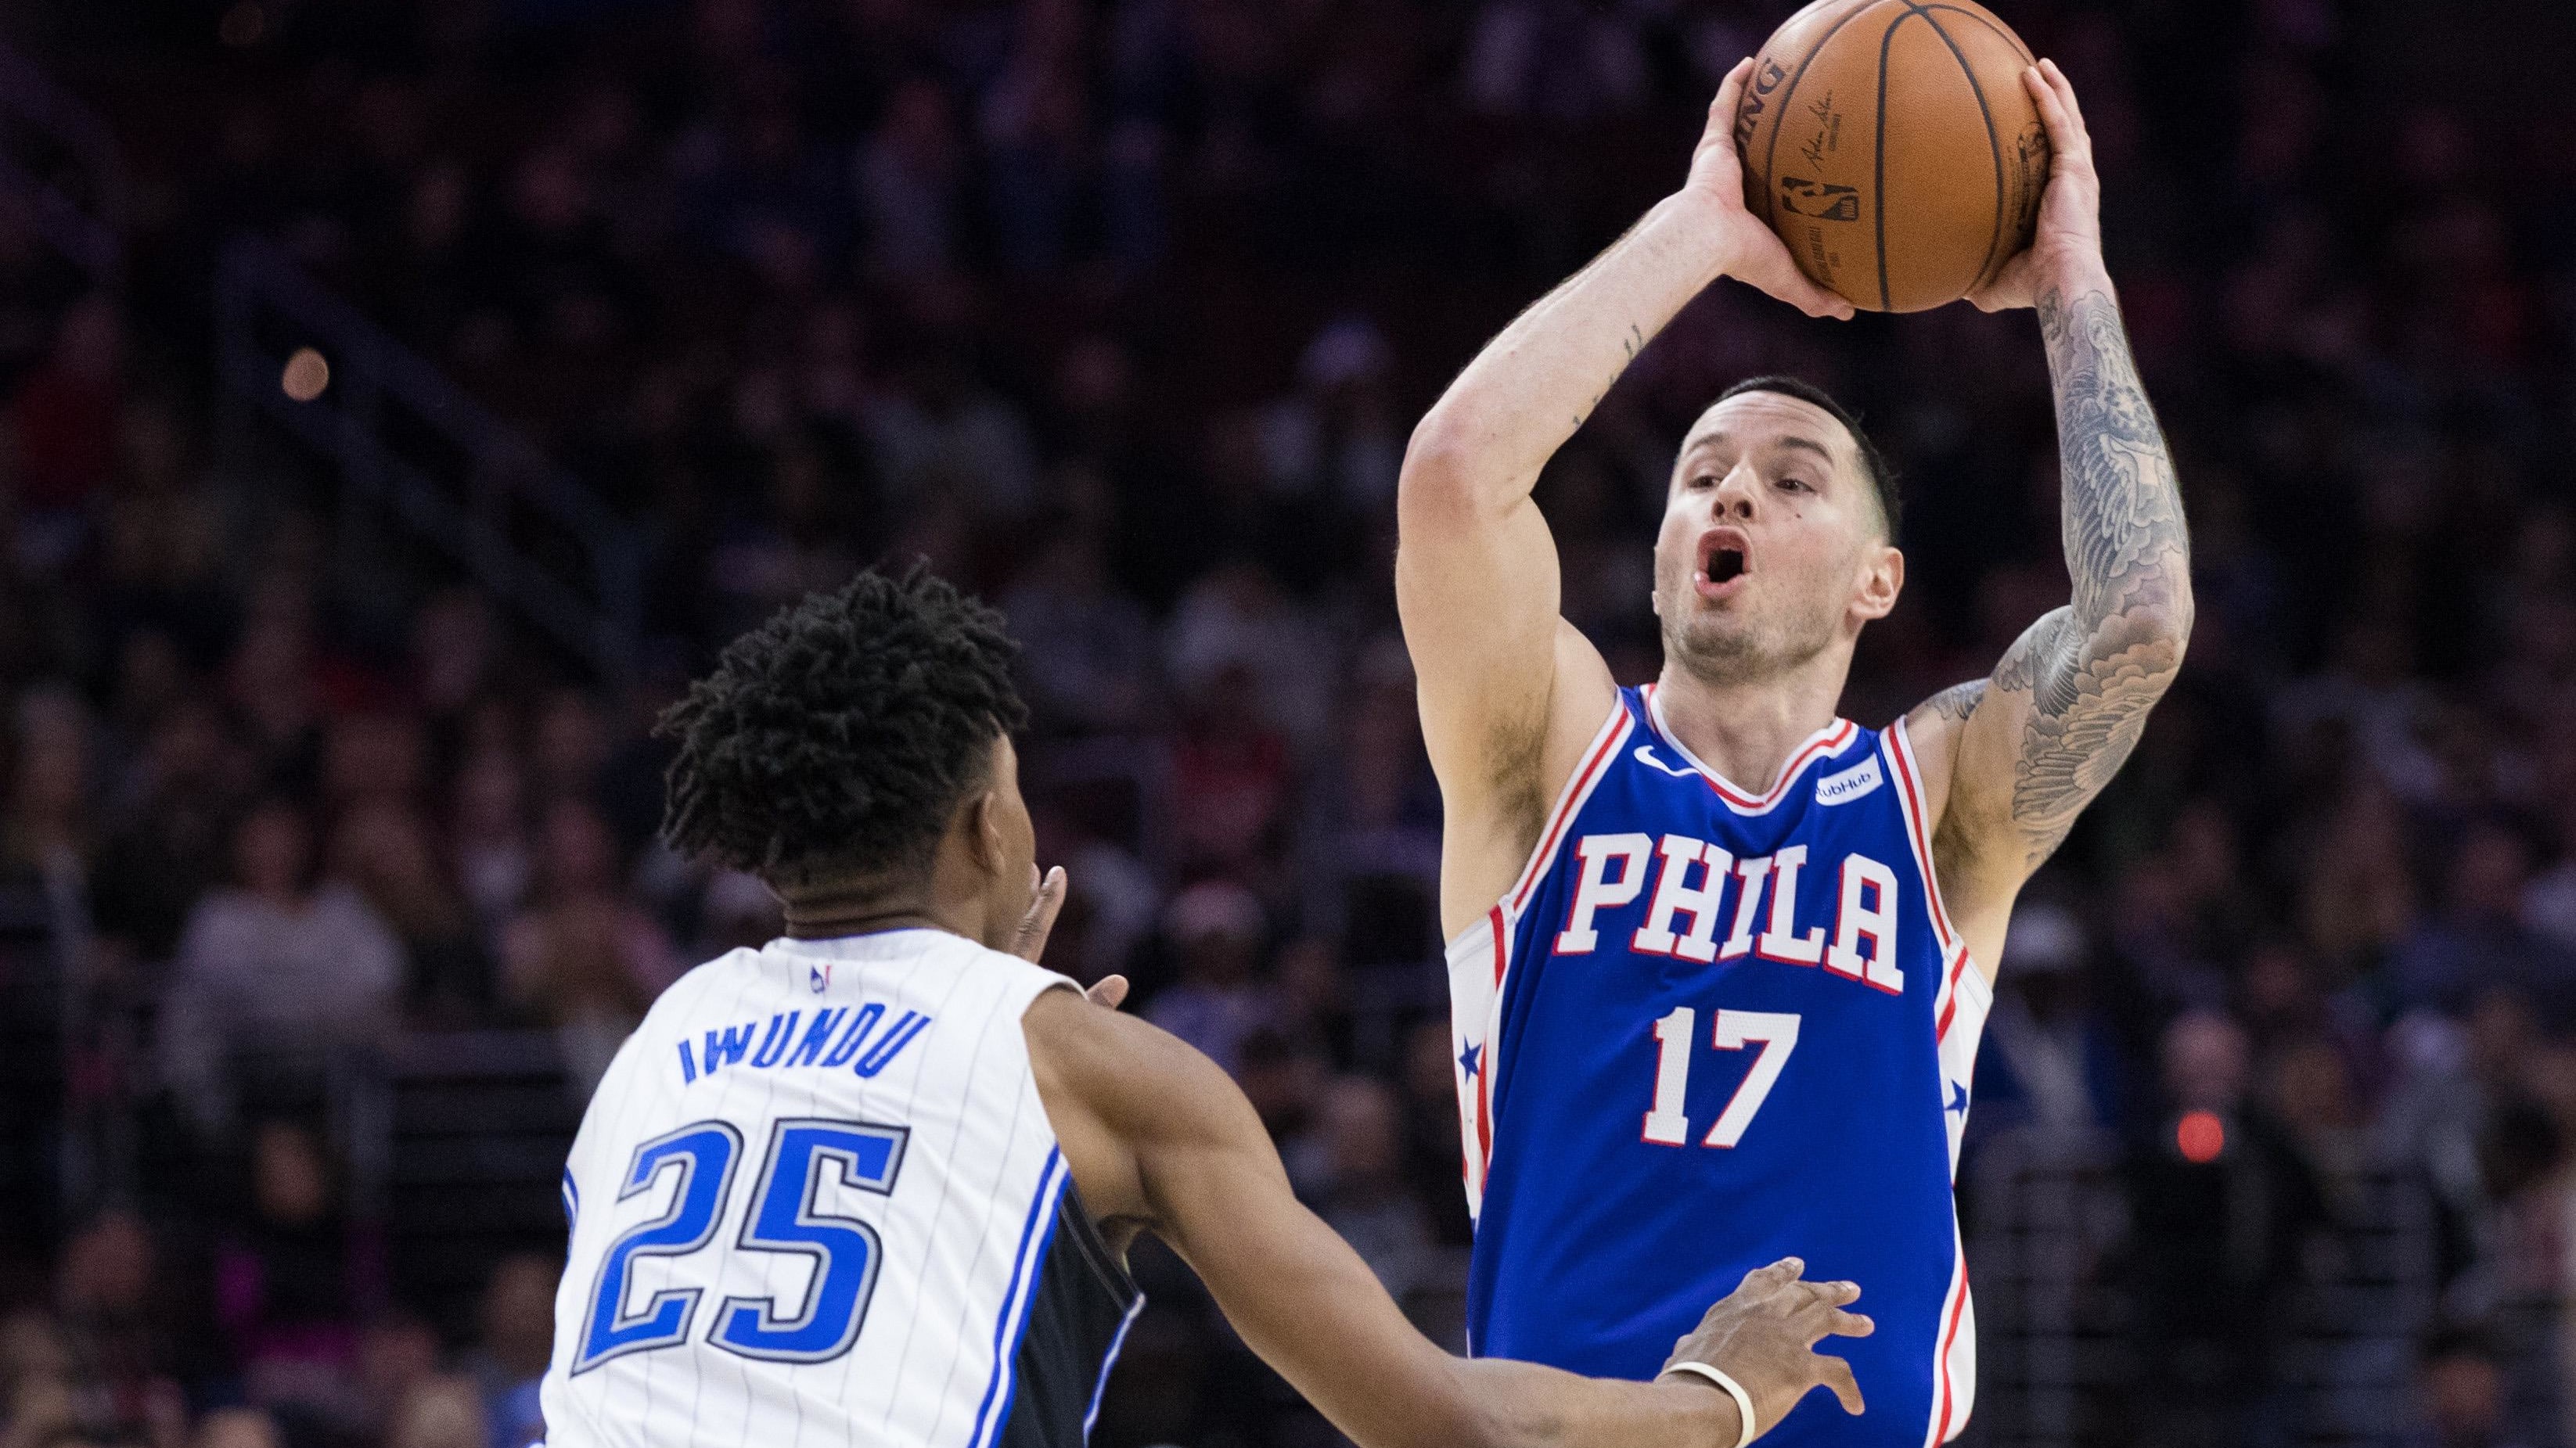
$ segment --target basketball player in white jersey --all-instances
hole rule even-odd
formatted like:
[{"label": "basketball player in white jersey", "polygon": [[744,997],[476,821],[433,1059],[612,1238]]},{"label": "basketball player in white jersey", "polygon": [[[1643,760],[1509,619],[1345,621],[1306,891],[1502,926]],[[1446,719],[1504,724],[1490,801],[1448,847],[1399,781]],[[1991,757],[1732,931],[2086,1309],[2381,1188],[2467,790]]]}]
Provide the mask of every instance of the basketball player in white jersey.
[{"label": "basketball player in white jersey", "polygon": [[1113,1008],[1124,981],[1104,982],[1095,1000],[1035,963],[1065,888],[1060,869],[1040,884],[1009,732],[1024,721],[998,616],[918,570],[811,597],[734,643],[663,724],[678,741],[665,832],[675,848],[760,874],[784,902],[787,937],[702,964],[663,995],[605,1073],[580,1129],[563,1182],[572,1231],[543,1403],[552,1448],[848,1445],[1073,1448],[1085,1439],[1117,1347],[1142,1302],[1122,1263],[1137,1233],[1154,1231],[1192,1265],[1246,1342],[1364,1448],[1563,1443],[1628,1448],[1723,1448],[1748,1441],[1822,1383],[1854,1414],[1863,1407],[1843,1359],[1810,1351],[1825,1335],[1866,1336],[1851,1282],[1805,1282],[1795,1258],[1753,1272],[1680,1343],[1664,1379],[1615,1384],[1515,1362],[1455,1359],[1418,1335],[1355,1253],[1296,1200],[1263,1126],[1228,1076],[1184,1043]]}]

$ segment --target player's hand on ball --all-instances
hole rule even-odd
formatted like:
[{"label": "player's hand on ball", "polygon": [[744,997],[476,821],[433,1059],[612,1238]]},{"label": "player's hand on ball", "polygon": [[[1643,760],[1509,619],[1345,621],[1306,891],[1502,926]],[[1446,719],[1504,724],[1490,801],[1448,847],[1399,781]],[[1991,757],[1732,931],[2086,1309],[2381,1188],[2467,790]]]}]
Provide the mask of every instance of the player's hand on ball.
[{"label": "player's hand on ball", "polygon": [[1789,1257],[1748,1273],[1734,1292],[1712,1306],[1692,1333],[1678,1341],[1666,1367],[1689,1360],[1715,1367],[1733,1379],[1751,1398],[1759,1431],[1772,1429],[1814,1386],[1828,1386],[1848,1414],[1861,1415],[1865,1405],[1847,1359],[1811,1350],[1825,1336],[1870,1336],[1875,1326],[1868,1317],[1842,1310],[1861,1295],[1859,1287],[1848,1281],[1804,1281],[1802,1260]]},{"label": "player's hand on ball", "polygon": [[1799,268],[1776,232],[1747,209],[1744,198],[1744,177],[1732,129],[1741,96],[1755,63],[1748,56],[1727,75],[1712,103],[1703,135],[1694,151],[1689,174],[1681,194],[1702,208],[1702,213],[1722,232],[1728,258],[1723,272],[1815,317],[1850,318],[1855,311],[1847,301],[1812,282]]},{"label": "player's hand on ball", "polygon": [[2100,188],[2089,137],[2071,84],[2052,60],[2043,60],[2022,73],[2051,142],[2050,173],[2043,195],[2031,246],[2007,263],[1990,284],[1969,294],[1968,300],[1984,311],[2032,307],[2043,292],[2063,278],[2101,269]]}]

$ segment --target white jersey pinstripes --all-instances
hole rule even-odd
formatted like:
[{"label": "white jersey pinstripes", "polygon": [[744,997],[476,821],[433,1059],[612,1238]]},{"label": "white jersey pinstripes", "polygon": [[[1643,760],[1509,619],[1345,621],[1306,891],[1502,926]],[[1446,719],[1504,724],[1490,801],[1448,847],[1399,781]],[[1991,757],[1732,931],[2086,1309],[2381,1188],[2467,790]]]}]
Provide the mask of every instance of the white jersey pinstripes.
[{"label": "white jersey pinstripes", "polygon": [[1012,1413],[1013,1363],[1067,1190],[1067,1172],[1032,1077],[1020,1019],[1034,997],[1067,979],[945,932],[909,930],[737,950],[695,969],[659,1000],[605,1073],[572,1147],[564,1188],[573,1227],[542,1400],[552,1448],[849,1445],[988,1448]]}]

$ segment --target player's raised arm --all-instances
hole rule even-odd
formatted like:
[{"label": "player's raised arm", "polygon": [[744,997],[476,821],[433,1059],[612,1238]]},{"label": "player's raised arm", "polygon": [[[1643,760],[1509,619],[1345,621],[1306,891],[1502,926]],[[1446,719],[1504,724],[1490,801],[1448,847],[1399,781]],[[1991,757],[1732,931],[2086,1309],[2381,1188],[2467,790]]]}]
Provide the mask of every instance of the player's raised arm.
[{"label": "player's raised arm", "polygon": [[1850,306],[1805,279],[1775,235],[1746,210],[1731,124],[1751,63],[1748,59],[1721,85],[1683,187],[1660,202],[1604,253],[1518,317],[1481,351],[1416,427],[1407,451],[1399,491],[1398,603],[1417,674],[1426,740],[1446,801],[1443,924],[1455,931],[1502,894],[1533,842],[1548,800],[1574,766],[1574,756],[1608,711],[1615,687],[1599,655],[1559,615],[1559,565],[1553,541],[1530,495],[1543,465],[1583,422],[1627,365],[1691,298],[1722,274],[1737,277],[1816,316],[1850,316]]},{"label": "player's raised arm", "polygon": [[[1655,1383],[1607,1382],[1513,1361],[1456,1359],[1416,1331],[1356,1253],[1295,1198],[1265,1130],[1234,1082],[1201,1055],[1156,1028],[1054,991],[1034,1002],[1023,1019],[1039,1089],[1086,1207],[1120,1248],[1140,1229],[1160,1235],[1195,1269],[1246,1343],[1362,1448],[1516,1448],[1566,1444],[1614,1448],[1728,1448],[1743,1437],[1735,1400],[1712,1383],[1674,1371]],[[1853,1284],[1804,1281],[1794,1260],[1754,1272],[1676,1347],[1674,1360],[1711,1364],[1736,1381],[1752,1401],[1756,1432],[1774,1425],[1813,1387],[1826,1384],[1852,1413],[1863,1405],[1845,1360],[1810,1350],[1826,1335],[1866,1336],[1872,1324],[1842,1308],[1859,1294]]]},{"label": "player's raised arm", "polygon": [[2194,614],[2188,538],[2173,460],[2134,363],[2099,241],[2098,178],[2074,90],[2052,61],[2024,76],[2050,133],[2055,156],[2033,246],[1973,301],[1988,310],[2032,305],[2038,312],[2055,394],[2062,474],[2062,529],[2073,602],[2040,618],[2005,652],[1989,679],[1946,691],[1908,716],[1938,801],[1944,799],[1938,772],[1950,775],[1934,846],[1943,888],[1981,968],[1993,972],[2013,897],[2125,761],[2181,665]]}]

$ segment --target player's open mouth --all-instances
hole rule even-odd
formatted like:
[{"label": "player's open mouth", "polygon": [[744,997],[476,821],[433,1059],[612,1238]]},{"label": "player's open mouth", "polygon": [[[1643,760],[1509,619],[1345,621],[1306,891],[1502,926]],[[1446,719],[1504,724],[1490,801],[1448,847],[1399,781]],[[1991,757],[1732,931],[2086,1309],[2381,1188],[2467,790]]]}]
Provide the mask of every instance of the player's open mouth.
[{"label": "player's open mouth", "polygon": [[1723,527],[1706,532],[1699,541],[1699,565],[1692,581],[1700,597],[1713,599],[1727,596],[1739,590],[1751,570],[1749,539],[1739,528]]}]

